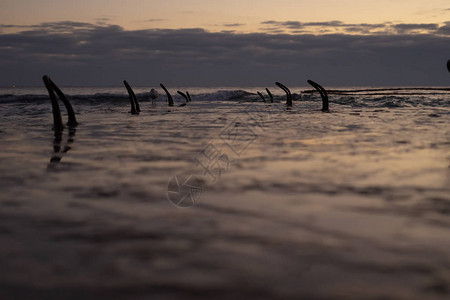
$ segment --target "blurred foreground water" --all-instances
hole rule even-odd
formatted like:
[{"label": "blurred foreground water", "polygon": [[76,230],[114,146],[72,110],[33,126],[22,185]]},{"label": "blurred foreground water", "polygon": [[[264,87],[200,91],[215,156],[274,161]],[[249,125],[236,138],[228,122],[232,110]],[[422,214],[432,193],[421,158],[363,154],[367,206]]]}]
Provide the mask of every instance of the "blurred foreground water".
[{"label": "blurred foreground water", "polygon": [[[192,93],[193,102],[184,107],[166,108],[163,95],[154,106],[141,94],[141,115],[130,115],[127,96],[112,93],[77,95],[64,89],[69,95],[80,123],[75,131],[65,130],[60,141],[54,141],[50,102],[47,95],[11,94],[0,96],[0,270],[0,299],[424,299],[448,299],[450,291],[450,94],[410,95],[330,95],[330,113],[321,113],[319,97],[306,95],[297,98],[292,109],[286,110],[281,93],[276,96],[276,103],[262,103],[258,96],[241,91],[202,92]],[[196,173],[198,189],[183,189],[184,204],[198,200],[191,208],[179,208],[168,200],[176,198],[173,179]]]}]

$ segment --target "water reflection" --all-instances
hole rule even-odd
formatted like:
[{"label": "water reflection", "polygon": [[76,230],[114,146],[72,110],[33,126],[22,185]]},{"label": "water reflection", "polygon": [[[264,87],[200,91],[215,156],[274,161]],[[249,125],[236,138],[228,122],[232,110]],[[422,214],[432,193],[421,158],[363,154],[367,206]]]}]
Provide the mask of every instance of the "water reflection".
[{"label": "water reflection", "polygon": [[72,126],[68,126],[68,134],[67,138],[64,143],[63,140],[63,130],[55,130],[54,134],[53,147],[53,154],[50,159],[50,161],[48,167],[50,168],[56,164],[60,163],[64,154],[68,152],[72,147],[73,142],[74,144],[74,139],[76,132],[76,128]]},{"label": "water reflection", "polygon": [[[52,104],[52,110],[54,123],[53,130],[54,128],[53,154],[50,160],[49,167],[60,162],[63,154],[68,152],[71,148],[71,144],[74,142],[74,138],[76,131],[75,127],[78,125],[74,111],[71,104],[64,93],[60,90],[58,86],[45,74],[42,79],[49,94],[50,99]],[[68,136],[66,142],[62,143],[63,139],[63,135],[64,127],[58,102],[56,95],[60,98],[66,108],[68,116]]]}]

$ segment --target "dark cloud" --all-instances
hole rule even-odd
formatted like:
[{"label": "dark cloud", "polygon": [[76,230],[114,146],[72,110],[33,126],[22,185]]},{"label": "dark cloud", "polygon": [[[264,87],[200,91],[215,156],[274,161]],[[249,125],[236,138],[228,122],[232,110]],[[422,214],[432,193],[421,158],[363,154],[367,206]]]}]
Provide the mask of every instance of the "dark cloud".
[{"label": "dark cloud", "polygon": [[[327,85],[398,85],[409,84],[432,85],[448,85],[449,78],[444,66],[450,52],[449,30],[450,22],[437,28],[424,24],[415,27],[410,25],[397,28],[396,33],[360,34],[359,28],[364,28],[368,31],[381,25],[364,24],[360,26],[345,24],[336,21],[304,24],[284,22],[280,28],[277,21],[266,21],[264,25],[272,26],[270,33],[236,33],[231,31],[209,32],[200,28],[171,30],[167,29],[127,30],[115,25],[102,25],[67,21],[23,27],[22,31],[14,33],[0,33],[0,85],[41,85],[40,79],[43,74],[49,74],[62,85],[119,85],[124,78],[134,85],[156,85],[163,81],[168,85],[270,85],[279,80],[291,85],[304,85],[307,79],[313,79]],[[340,26],[353,34],[329,32],[325,23]],[[284,27],[299,28],[298,34],[275,33]],[[325,34],[313,34],[302,31],[315,25]],[[410,31],[427,29],[429,33],[405,34]]]},{"label": "dark cloud", "polygon": [[143,22],[158,22],[165,21],[168,19],[148,19]]},{"label": "dark cloud", "polygon": [[331,21],[327,22],[309,22],[304,24],[304,26],[315,26],[332,27],[339,27],[346,26],[350,26],[352,25],[347,25],[340,21]]},{"label": "dark cloud", "polygon": [[347,24],[337,20],[325,22],[306,22],[304,23],[296,21],[290,21],[280,22],[272,20],[261,22],[261,25],[267,26],[260,29],[267,32],[283,30],[291,30],[291,33],[307,32],[316,33],[345,33],[345,32],[358,34],[366,34],[373,33],[374,30],[381,30],[386,28],[387,24],[369,24],[365,23],[355,24]]},{"label": "dark cloud", "polygon": [[99,26],[94,24],[84,22],[64,21],[60,21],[62,22],[49,22],[31,26],[30,27],[39,29],[56,31],[67,30],[71,31],[76,30],[82,28],[95,28]]},{"label": "dark cloud", "polygon": [[267,21],[261,22],[262,25],[270,25],[269,29],[270,28],[274,28],[278,29],[282,28],[295,29],[299,29],[303,27],[304,26],[301,22],[295,21],[278,22],[273,20],[271,20]]},{"label": "dark cloud", "polygon": [[280,23],[281,22],[279,22],[272,20],[267,20],[269,21],[264,21],[260,23],[266,25],[276,25]]},{"label": "dark cloud", "polygon": [[296,21],[289,21],[281,22],[273,20],[269,20],[260,23],[266,27],[260,29],[267,32],[272,32],[278,30],[291,30],[291,33],[298,33],[300,28],[302,32],[320,33],[331,32],[337,33],[368,34],[377,34],[381,33],[398,34],[421,33],[441,33],[445,34],[447,25],[442,28],[439,24],[433,23],[424,24],[406,23],[394,24],[390,23],[372,24],[365,23],[349,24],[338,20],[325,22],[306,22],[304,23]]},{"label": "dark cloud", "polygon": [[286,21],[288,22],[284,22],[283,21],[282,26],[286,27],[290,29],[298,29],[303,27],[303,24],[301,22],[295,21]]},{"label": "dark cloud", "polygon": [[440,27],[437,32],[442,35],[445,35],[450,36],[450,22],[446,22],[445,25]]},{"label": "dark cloud", "polygon": [[391,26],[399,33],[407,33],[411,31],[425,30],[426,31],[435,31],[440,28],[438,24],[396,24]]},{"label": "dark cloud", "polygon": [[25,28],[29,28],[33,26],[20,25],[4,24],[0,24],[0,28],[18,28],[16,29]]},{"label": "dark cloud", "polygon": [[101,22],[106,22],[110,21],[110,18],[106,17],[100,17],[102,18],[97,18],[94,20]]},{"label": "dark cloud", "polygon": [[231,23],[229,24],[224,24],[225,27],[238,27],[245,26],[245,24],[241,23]]}]

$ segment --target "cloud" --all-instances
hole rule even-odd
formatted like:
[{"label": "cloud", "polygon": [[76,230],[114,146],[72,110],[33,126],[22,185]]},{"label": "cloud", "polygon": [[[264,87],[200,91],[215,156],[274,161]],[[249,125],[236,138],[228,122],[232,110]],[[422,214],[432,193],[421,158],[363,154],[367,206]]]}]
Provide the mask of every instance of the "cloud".
[{"label": "cloud", "polygon": [[[22,27],[22,31],[14,33],[0,33],[0,85],[18,84],[31,85],[39,84],[42,74],[49,74],[62,85],[119,85],[124,78],[134,85],[156,85],[163,81],[168,85],[268,85],[278,80],[291,84],[303,84],[310,78],[327,84],[340,85],[384,85],[395,84],[448,85],[448,75],[443,66],[449,58],[450,48],[449,36],[450,22],[436,28],[427,24],[402,26],[383,24],[395,33],[360,34],[363,27],[367,31],[384,26],[367,24],[360,26],[338,22],[302,23],[286,22],[266,21],[264,25],[272,26],[273,31],[260,33],[210,32],[200,28],[127,30],[115,25],[103,25],[66,21]],[[336,33],[332,30],[323,34],[313,34],[302,31],[314,27],[327,31],[331,23],[353,33]],[[411,34],[406,33],[426,29],[429,33]],[[297,28],[298,33],[293,35],[291,28]],[[291,30],[289,34],[276,30]]]},{"label": "cloud", "polygon": [[101,22],[107,22],[111,20],[110,18],[106,17],[103,17],[99,18],[95,18],[96,21]]},{"label": "cloud", "polygon": [[272,20],[269,20],[261,22],[261,24],[267,24],[271,25],[274,24],[278,24],[279,22]]},{"label": "cloud", "polygon": [[343,33],[367,35],[368,34],[398,34],[421,33],[439,33],[446,32],[444,26],[444,30],[440,30],[440,24],[434,23],[429,23],[425,24],[419,23],[401,23],[397,24],[387,23],[372,24],[364,23],[349,24],[337,20],[325,22],[306,22],[304,23],[296,21],[289,21],[281,22],[273,20],[268,20],[259,23],[264,26],[260,29],[266,32],[272,32],[282,30],[291,30],[291,33],[305,32],[320,34],[325,32],[332,33]]},{"label": "cloud", "polygon": [[148,19],[143,22],[160,22],[168,20],[166,19]]},{"label": "cloud", "polygon": [[223,26],[228,27],[238,27],[245,26],[245,24],[241,23],[232,23],[228,24],[224,24]]},{"label": "cloud", "polygon": [[354,26],[352,25],[344,24],[343,22],[339,21],[331,21],[327,22],[312,22],[306,23],[303,25],[308,26],[313,26],[330,27],[337,27],[350,26]]},{"label": "cloud", "polygon": [[286,27],[290,29],[298,29],[303,27],[302,23],[301,23],[297,21],[286,21],[288,22],[284,22],[283,21],[282,26]]},{"label": "cloud", "polygon": [[[4,24],[0,24],[0,29],[7,28],[7,29],[24,30],[28,29],[32,32],[37,32],[42,31],[48,34],[52,33],[61,32],[71,32],[75,30],[84,29],[88,29],[99,28],[105,25],[101,22],[94,24],[82,22],[66,21],[59,22],[49,22],[43,23],[36,25],[20,25]],[[21,32],[24,33],[24,31]]]},{"label": "cloud", "polygon": [[422,31],[420,30],[429,31],[435,31],[439,29],[439,25],[437,24],[396,24],[391,26],[399,33],[404,33],[414,31]]},{"label": "cloud", "polygon": [[450,36],[450,22],[446,22],[445,25],[440,27],[437,32],[442,35],[445,35]]}]

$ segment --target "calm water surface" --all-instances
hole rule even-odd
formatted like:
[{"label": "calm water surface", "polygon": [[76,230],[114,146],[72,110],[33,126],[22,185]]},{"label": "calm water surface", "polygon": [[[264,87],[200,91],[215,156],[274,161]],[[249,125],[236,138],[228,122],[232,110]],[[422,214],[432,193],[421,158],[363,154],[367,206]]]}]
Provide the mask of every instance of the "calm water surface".
[{"label": "calm water surface", "polygon": [[[153,106],[145,96],[145,88],[137,89],[142,111],[139,116],[131,116],[127,96],[115,89],[105,89],[96,94],[92,88],[63,89],[70,97],[80,123],[75,131],[65,130],[60,140],[55,140],[52,128],[51,106],[47,95],[37,89],[3,90],[0,99],[0,267],[0,297],[7,299],[227,299],[232,297],[240,299],[448,299],[450,286],[450,94],[406,95],[330,95],[330,113],[321,113],[318,96],[296,95],[293,108],[286,110],[282,93],[274,91],[276,103],[262,103],[258,96],[227,88],[193,90],[193,101],[186,106],[167,109],[164,95]],[[168,200],[180,196],[172,193],[175,176],[180,180],[194,173],[193,188],[184,188],[180,193],[187,197],[179,204],[187,206],[198,200],[192,208],[179,208]],[[178,105],[183,100],[175,96]],[[263,89],[244,89],[250,92]]]}]

